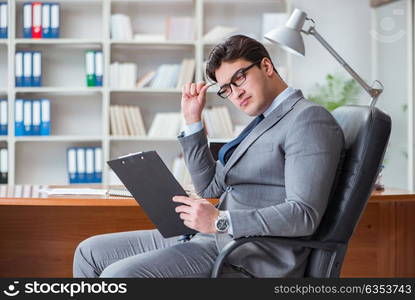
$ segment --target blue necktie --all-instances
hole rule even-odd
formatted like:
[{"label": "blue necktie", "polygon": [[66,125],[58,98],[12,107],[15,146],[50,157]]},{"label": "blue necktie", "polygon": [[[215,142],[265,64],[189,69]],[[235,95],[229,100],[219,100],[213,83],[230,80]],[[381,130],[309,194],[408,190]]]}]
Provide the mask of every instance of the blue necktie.
[{"label": "blue necktie", "polygon": [[221,161],[222,165],[225,165],[237,147],[246,136],[261,122],[264,118],[263,114],[260,114],[260,115],[256,117],[250,129],[247,130],[243,132],[235,139],[226,144],[220,148],[218,155],[219,160]]}]

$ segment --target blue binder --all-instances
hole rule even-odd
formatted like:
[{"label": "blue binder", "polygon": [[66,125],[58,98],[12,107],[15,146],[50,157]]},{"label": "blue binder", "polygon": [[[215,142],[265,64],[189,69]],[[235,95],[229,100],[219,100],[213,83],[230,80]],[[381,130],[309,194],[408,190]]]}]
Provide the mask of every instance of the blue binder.
[{"label": "blue binder", "polygon": [[24,120],[23,114],[24,110],[24,100],[22,99],[16,99],[15,102],[15,136],[23,136],[24,134],[24,124],[23,120]]},{"label": "blue binder", "polygon": [[41,118],[40,131],[40,135],[45,136],[51,135],[50,134],[50,100],[46,99],[42,99],[41,102]]},{"label": "blue binder", "polygon": [[41,121],[41,101],[39,100],[33,100],[32,105],[32,135],[40,135]]},{"label": "blue binder", "polygon": [[87,147],[86,149],[85,147],[85,152],[86,170],[86,182],[89,183],[93,183],[94,181],[94,148],[92,147]]},{"label": "blue binder", "polygon": [[41,86],[42,78],[42,53],[39,51],[35,51],[33,52],[32,53],[32,73],[31,86],[39,87]]},{"label": "blue binder", "polygon": [[32,38],[32,3],[31,3],[28,2],[23,4],[23,38]]},{"label": "blue binder", "polygon": [[7,135],[8,133],[8,110],[7,99],[1,99],[0,102],[0,135]]},{"label": "blue binder", "polygon": [[100,147],[94,147],[94,183],[102,183],[102,148]]},{"label": "blue binder", "polygon": [[59,38],[60,34],[60,4],[58,3],[50,3],[50,24],[51,28],[50,29],[50,37],[53,38]]},{"label": "blue binder", "polygon": [[48,3],[43,3],[42,6],[42,38],[50,38],[51,36],[51,28],[50,23],[51,19],[50,14],[50,4]]},{"label": "blue binder", "polygon": [[8,37],[8,7],[7,2],[0,2],[0,38],[5,39],[9,38]]},{"label": "blue binder", "polygon": [[32,101],[30,100],[24,100],[23,107],[23,116],[24,130],[24,135],[31,135],[32,133]]},{"label": "blue binder", "polygon": [[78,183],[86,183],[86,165],[85,156],[86,158],[85,152],[85,148],[81,147],[78,147],[76,150],[77,156],[76,154],[77,162],[77,169],[78,179]]},{"label": "blue binder", "polygon": [[96,51],[94,52],[95,68],[95,86],[103,86],[103,52],[101,51]]},{"label": "blue binder", "polygon": [[72,184],[78,183],[77,165],[76,152],[76,148],[72,147],[71,147],[67,149],[67,172],[68,170],[69,183]]},{"label": "blue binder", "polygon": [[32,86],[32,67],[33,63],[32,58],[32,52],[24,51],[23,54],[23,86],[28,87]]},{"label": "blue binder", "polygon": [[23,52],[19,51],[17,51],[15,55],[15,83],[16,87],[22,87],[23,85]]}]

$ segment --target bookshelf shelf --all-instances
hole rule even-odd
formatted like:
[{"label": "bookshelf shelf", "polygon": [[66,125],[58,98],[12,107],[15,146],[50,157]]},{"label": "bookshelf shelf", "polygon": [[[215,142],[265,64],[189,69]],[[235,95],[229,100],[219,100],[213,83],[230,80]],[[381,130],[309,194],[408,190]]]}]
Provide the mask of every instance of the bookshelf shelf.
[{"label": "bookshelf shelf", "polygon": [[15,137],[15,141],[18,142],[76,142],[80,141],[85,142],[91,141],[93,142],[102,141],[102,136],[25,136],[23,137]]},{"label": "bookshelf shelf", "polygon": [[103,41],[99,39],[78,39],[74,38],[60,39],[28,39],[20,38],[15,40],[16,45],[70,45],[80,45],[91,46],[102,45]]},{"label": "bookshelf shelf", "polygon": [[125,142],[130,141],[134,141],[138,142],[142,141],[167,142],[176,142],[177,140],[177,138],[171,138],[151,137],[147,137],[137,136],[139,137],[133,136],[110,136],[110,140],[113,141],[120,141]]},{"label": "bookshelf shelf", "polygon": [[110,44],[116,46],[126,46],[143,45],[147,45],[152,46],[150,45],[165,46],[195,46],[197,42],[195,41],[168,41],[170,40],[162,41],[140,41],[128,40],[124,41],[116,40],[112,40],[111,39]]},{"label": "bookshelf shelf", "polygon": [[138,88],[126,89],[110,88],[110,92],[113,93],[155,93],[153,94],[162,93],[180,93],[181,95],[181,90],[179,89],[172,89],[174,88],[169,89],[165,89],[147,88]]},{"label": "bookshelf shelf", "polygon": [[[147,135],[157,113],[180,112],[181,89],[171,88],[117,88],[110,86],[110,65],[115,62],[137,64],[137,79],[164,64],[180,64],[184,58],[195,59],[195,70],[194,81],[198,82],[204,79],[203,66],[209,52],[217,44],[203,40],[203,35],[217,25],[236,26],[239,33],[250,35],[260,40],[263,13],[288,11],[286,0],[138,0],[57,0],[61,7],[60,39],[23,39],[23,5],[27,0],[9,1],[9,39],[0,39],[0,98],[8,98],[9,136],[0,136],[1,146],[9,149],[9,184],[68,184],[66,150],[70,147],[102,147],[103,184],[113,184],[114,176],[105,162],[114,157],[138,151],[156,150],[170,169],[182,150],[176,137],[130,136],[112,135],[110,123],[110,106],[115,105],[139,106]],[[51,105],[51,136],[14,136],[14,104],[16,99],[32,99],[49,98]],[[15,87],[15,51],[42,51],[42,87]],[[195,39],[177,40],[154,40],[155,36],[165,32],[167,17],[194,17]],[[103,87],[86,87],[85,56],[86,50],[101,50],[104,57]],[[131,17],[133,34],[151,34],[153,39],[147,39],[142,35],[140,40],[118,40],[111,37],[111,14],[123,14]],[[227,106],[230,110],[232,122],[236,126],[247,124],[250,119],[234,109],[232,103],[222,100],[216,95],[217,87],[213,87],[208,90],[207,106]],[[271,44],[266,44],[280,57],[281,53]],[[230,139],[210,139],[213,142],[226,142]]]},{"label": "bookshelf shelf", "polygon": [[17,93],[39,93],[60,94],[85,94],[98,93],[102,93],[104,89],[103,88],[95,87],[17,87],[13,89]]}]

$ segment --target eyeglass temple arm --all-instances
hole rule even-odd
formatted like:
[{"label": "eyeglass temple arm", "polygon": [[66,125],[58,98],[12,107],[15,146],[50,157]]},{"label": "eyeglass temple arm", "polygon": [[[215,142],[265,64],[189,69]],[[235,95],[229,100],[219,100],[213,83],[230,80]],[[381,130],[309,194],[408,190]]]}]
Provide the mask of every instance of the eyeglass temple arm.
[{"label": "eyeglass temple arm", "polygon": [[[306,31],[302,31],[303,33],[314,36],[322,45],[326,49],[330,52],[330,53],[344,68],[363,88],[372,98],[370,105],[372,107],[376,105],[376,102],[379,96],[383,91],[383,86],[381,82],[377,80],[374,81],[374,83],[378,83],[382,88],[374,88],[368,85],[350,66],[328,43],[317,31],[313,25]],[[310,18],[310,20],[314,23]]]}]

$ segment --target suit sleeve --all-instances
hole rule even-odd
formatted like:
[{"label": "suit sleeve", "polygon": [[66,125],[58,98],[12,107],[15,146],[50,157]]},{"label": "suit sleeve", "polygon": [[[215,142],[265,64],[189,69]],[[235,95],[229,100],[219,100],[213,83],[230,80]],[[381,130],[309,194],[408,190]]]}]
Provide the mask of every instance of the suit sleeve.
[{"label": "suit sleeve", "polygon": [[203,130],[197,132],[188,136],[179,136],[178,139],[183,149],[185,162],[190,174],[196,193],[200,196],[206,198],[219,198],[225,190],[225,185],[223,177],[223,165],[218,161],[214,161],[208,145],[206,134]]},{"label": "suit sleeve", "polygon": [[286,137],[284,146],[285,156],[285,179],[286,197],[282,203],[264,208],[243,210],[229,210],[233,225],[233,237],[237,238],[245,236],[259,236],[263,235],[276,236],[307,236],[313,234],[320,222],[325,211],[332,186],[344,147],[344,139],[342,131],[330,113],[320,106],[311,106],[299,114],[294,120]]}]

